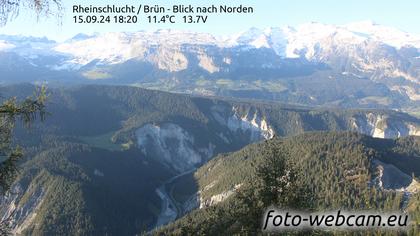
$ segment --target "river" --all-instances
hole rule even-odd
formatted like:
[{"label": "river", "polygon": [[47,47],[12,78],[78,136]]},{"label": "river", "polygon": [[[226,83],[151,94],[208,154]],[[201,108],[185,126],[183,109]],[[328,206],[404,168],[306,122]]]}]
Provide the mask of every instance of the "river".
[{"label": "river", "polygon": [[165,225],[177,219],[180,210],[179,210],[176,202],[171,195],[167,191],[167,186],[174,182],[177,179],[191,173],[195,171],[197,169],[192,169],[175,176],[170,179],[166,181],[155,190],[158,195],[161,199],[161,210],[156,223],[155,228]]}]

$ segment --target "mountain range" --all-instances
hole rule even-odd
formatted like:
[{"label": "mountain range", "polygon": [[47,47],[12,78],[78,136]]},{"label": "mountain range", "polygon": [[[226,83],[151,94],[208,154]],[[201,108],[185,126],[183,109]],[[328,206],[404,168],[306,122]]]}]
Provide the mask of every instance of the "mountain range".
[{"label": "mountain range", "polygon": [[[64,42],[56,42],[43,38],[0,35],[0,72],[5,75],[3,83],[30,81],[57,83],[101,83],[137,86],[168,91],[202,95],[235,97],[272,100],[313,106],[382,108],[401,109],[416,112],[420,98],[419,90],[420,76],[420,37],[368,21],[338,26],[311,22],[295,27],[275,27],[264,29],[252,28],[244,32],[222,37],[204,33],[170,30],[109,33],[88,35],[80,34]],[[31,72],[31,78],[26,77]]]},{"label": "mountain range", "polygon": [[[0,197],[0,222],[9,221],[11,233],[22,235],[210,235],[259,234],[259,226],[251,226],[263,211],[258,198],[252,198],[258,177],[256,166],[270,163],[269,157],[280,153],[296,167],[297,184],[311,194],[310,209],[327,210],[343,207],[353,210],[407,211],[414,223],[407,233],[418,236],[420,217],[420,140],[420,62],[420,37],[369,21],[341,25],[329,25],[313,22],[294,27],[251,28],[243,32],[222,36],[187,31],[167,30],[109,33],[79,34],[63,42],[57,42],[46,38],[0,35],[0,104],[14,96],[18,102],[32,95],[38,84],[47,84],[46,120],[33,122],[29,128],[17,121],[12,142],[23,146],[25,155],[18,163],[18,173],[10,191]],[[341,232],[324,232],[332,236]]]}]

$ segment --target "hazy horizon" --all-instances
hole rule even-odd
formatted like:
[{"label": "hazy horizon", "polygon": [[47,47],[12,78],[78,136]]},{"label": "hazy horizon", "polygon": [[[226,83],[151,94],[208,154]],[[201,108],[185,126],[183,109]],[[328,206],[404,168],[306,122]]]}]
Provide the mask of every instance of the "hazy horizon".
[{"label": "hazy horizon", "polygon": [[[228,3],[232,6],[239,5],[252,6],[256,11],[251,14],[232,14],[224,15],[220,14],[210,15],[207,24],[186,24],[177,22],[176,24],[150,24],[143,21],[135,24],[74,24],[73,19],[72,6],[76,4],[100,6],[108,4],[115,4],[115,2],[94,0],[83,1],[77,0],[63,1],[63,16],[61,22],[53,17],[41,18],[38,22],[36,16],[30,11],[21,11],[19,17],[11,21],[5,26],[0,28],[0,34],[15,35],[26,35],[40,37],[46,36],[50,39],[61,41],[68,39],[79,33],[90,34],[96,32],[100,33],[109,32],[121,32],[154,31],[160,29],[173,29],[209,33],[216,35],[226,35],[243,31],[251,27],[264,28],[290,25],[294,27],[305,23],[314,22],[330,25],[341,25],[368,20],[415,35],[420,35],[420,28],[415,24],[420,21],[420,15],[416,12],[420,7],[420,2],[410,0],[395,2],[387,2],[376,0],[366,2],[361,0],[345,2],[340,1],[324,0],[314,2],[301,0],[292,2],[268,0],[264,1],[247,0],[236,3]],[[159,0],[157,1],[142,1],[141,4],[172,6],[167,1]],[[211,3],[200,3],[183,0],[175,4],[191,4],[195,6],[206,5]],[[135,0],[128,0],[120,4],[140,4]],[[227,4],[220,0],[210,2],[213,4]]]},{"label": "hazy horizon", "polygon": [[118,31],[112,31],[102,32],[98,31],[90,32],[78,32],[66,38],[62,38],[58,39],[49,35],[42,35],[19,33],[7,33],[0,32],[0,35],[29,37],[44,38],[55,41],[59,42],[63,42],[72,38],[80,34],[91,36],[98,35],[106,33],[126,33],[147,32],[166,31],[181,32],[185,32],[209,34],[220,38],[232,36],[238,34],[245,32],[250,29],[255,28],[262,30],[266,30],[272,28],[278,28],[282,29],[284,28],[291,27],[295,29],[303,25],[310,24],[319,24],[338,27],[344,27],[344,26],[356,23],[371,23],[377,25],[383,26],[389,28],[395,29],[413,36],[417,36],[420,37],[420,33],[413,33],[405,31],[399,28],[386,25],[367,19],[367,20],[356,21],[343,24],[330,24],[322,22],[312,21],[296,25],[292,25],[288,24],[284,25],[277,25],[269,26],[262,28],[254,26],[251,26],[246,29],[233,31],[224,33],[217,33],[209,32],[201,30],[185,29],[162,28],[152,29],[141,29],[134,31],[126,31],[122,30]]}]

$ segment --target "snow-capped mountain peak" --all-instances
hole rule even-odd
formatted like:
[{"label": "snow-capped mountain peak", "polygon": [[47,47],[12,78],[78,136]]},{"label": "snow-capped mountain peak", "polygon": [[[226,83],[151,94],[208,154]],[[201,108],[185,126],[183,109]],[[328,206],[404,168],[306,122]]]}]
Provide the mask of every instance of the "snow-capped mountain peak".
[{"label": "snow-capped mountain peak", "polygon": [[[143,31],[128,33],[106,33],[89,35],[79,34],[64,43],[57,43],[43,39],[20,38],[15,36],[11,37],[0,37],[0,50],[21,49],[25,48],[25,54],[29,54],[31,49],[51,49],[52,53],[66,54],[71,59],[66,62],[82,66],[96,60],[106,64],[119,64],[131,59],[140,59],[148,57],[151,48],[157,47],[162,49],[166,47],[173,52],[165,55],[175,55],[174,51],[185,45],[205,45],[223,48],[237,47],[252,48],[266,48],[274,50],[280,56],[286,58],[297,58],[302,57],[311,60],[324,51],[336,46],[343,49],[360,47],[369,42],[375,42],[388,45],[397,49],[406,46],[420,48],[420,37],[414,36],[402,31],[380,25],[370,21],[363,21],[340,26],[312,22],[293,27],[289,26],[283,27],[273,27],[262,29],[253,27],[243,32],[226,37],[216,37],[210,34],[166,29],[149,32]],[[178,54],[181,58],[183,62],[186,57]]]},{"label": "snow-capped mountain peak", "polygon": [[372,40],[379,41],[394,47],[398,48],[398,49],[405,46],[409,46],[413,47],[420,48],[420,36],[416,36],[400,30],[390,27],[383,26],[376,23],[372,21],[359,21],[361,22],[356,22],[345,25],[342,27],[352,32],[363,36],[368,38]]},{"label": "snow-capped mountain peak", "polygon": [[287,37],[282,28],[274,27],[267,28],[263,30],[258,28],[253,27],[248,30],[231,36],[227,41],[228,43],[224,46],[245,46],[255,48],[268,48],[272,49],[279,55],[284,57],[285,55],[284,53],[287,42]]},{"label": "snow-capped mountain peak", "polygon": [[[273,27],[262,29],[253,27],[243,32],[223,37],[217,37],[211,34],[169,29],[150,31],[104,33],[88,35],[79,34],[61,44],[44,38],[37,38],[18,36],[8,36],[0,35],[0,52],[5,51],[15,52],[18,56],[23,57],[28,63],[59,70],[67,70],[76,71],[82,68],[94,70],[96,65],[105,70],[103,74],[108,73],[107,68],[130,61],[142,63],[165,72],[177,72],[189,69],[203,69],[206,73],[227,72],[236,66],[254,65],[266,59],[261,65],[262,68],[273,68],[292,58],[300,58],[303,62],[320,63],[327,65],[341,73],[353,74],[359,77],[367,77],[373,80],[388,78],[404,78],[410,83],[420,84],[418,65],[418,61],[420,57],[420,37],[389,27],[382,26],[371,21],[366,21],[342,25],[334,25],[312,22],[294,27]],[[393,91],[400,91],[405,96],[418,100],[417,95],[420,90],[416,88],[392,85]],[[49,58],[31,60],[38,56],[44,56]],[[258,62],[252,58],[255,54],[259,56]],[[412,47],[400,50],[406,46]],[[242,59],[244,54],[249,54]],[[92,74],[101,72],[93,71]]]},{"label": "snow-capped mountain peak", "polygon": [[3,40],[0,40],[0,51],[2,51],[10,49],[15,47],[14,45],[7,42]]}]

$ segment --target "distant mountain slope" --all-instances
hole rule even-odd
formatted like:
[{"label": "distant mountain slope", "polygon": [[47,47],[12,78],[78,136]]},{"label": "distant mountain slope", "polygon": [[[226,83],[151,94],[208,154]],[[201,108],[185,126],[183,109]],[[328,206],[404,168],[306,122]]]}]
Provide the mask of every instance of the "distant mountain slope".
[{"label": "distant mountain slope", "polygon": [[[157,230],[155,234],[167,234],[171,235],[204,233],[227,234],[244,233],[247,227],[236,212],[241,209],[248,213],[259,212],[240,204],[236,193],[256,180],[256,168],[267,159],[264,155],[275,149],[280,149],[286,156],[287,160],[295,164],[295,168],[298,172],[298,185],[307,186],[314,196],[310,203],[314,210],[351,209],[355,210],[380,209],[387,211],[400,210],[409,206],[408,210],[416,223],[420,221],[418,208],[414,207],[420,195],[420,184],[418,179],[412,179],[412,174],[419,177],[420,171],[419,138],[413,137],[394,140],[377,139],[354,133],[320,133],[309,133],[288,138],[274,139],[250,145],[237,152],[220,155],[196,171],[194,177],[200,209],[193,211],[174,223]],[[408,232],[412,235],[417,235],[418,230],[413,227]],[[260,215],[241,215],[244,217],[260,219]],[[250,230],[258,232],[259,228]]]},{"label": "distant mountain slope", "polygon": [[[51,115],[38,128],[42,134],[50,134],[77,138],[84,141],[107,136],[110,144],[139,147],[146,155],[154,156],[171,167],[181,171],[189,169],[206,161],[217,153],[233,151],[253,142],[277,136],[288,136],[310,131],[338,131],[342,130],[355,131],[376,137],[387,138],[401,137],[409,135],[420,135],[420,120],[400,112],[381,110],[359,110],[317,109],[265,102],[228,99],[206,98],[147,90],[138,88],[117,86],[100,86],[90,85],[64,89],[51,89],[50,103],[48,108]],[[0,91],[6,97],[19,94],[23,97],[32,93],[31,87],[9,86]],[[26,137],[30,140],[35,137]]]},{"label": "distant mountain slope", "polygon": [[[200,97],[120,86],[89,85],[66,88],[51,88],[47,111],[50,113],[44,123],[34,123],[29,133],[20,127],[16,128],[16,141],[27,148],[27,159],[23,164],[12,194],[0,200],[2,218],[12,215],[15,230],[27,235],[48,233],[57,234],[64,232],[71,234],[115,234],[120,231],[129,234],[152,229],[160,218],[164,205],[157,190],[168,189],[186,179],[184,189],[170,193],[176,196],[176,200],[188,201],[188,195],[195,187],[194,182],[188,182],[188,173],[199,167],[220,153],[236,151],[249,144],[278,136],[291,136],[310,131],[356,131],[379,137],[396,137],[419,134],[420,124],[419,120],[406,114],[388,110],[328,110],[257,101]],[[3,98],[14,96],[22,98],[32,94],[35,88],[31,85],[14,85],[0,88]],[[179,215],[194,207],[196,203],[190,202],[179,208]],[[185,176],[171,182],[175,176]]]},{"label": "distant mountain slope", "polygon": [[[59,135],[82,137],[95,137],[107,134],[114,143],[138,146],[143,152],[154,156],[172,167],[176,163],[176,169],[185,170],[202,163],[210,158],[216,153],[226,152],[238,149],[249,143],[275,136],[284,136],[293,135],[309,131],[336,130],[351,130],[377,137],[390,138],[420,134],[420,121],[416,118],[397,112],[382,110],[336,110],[314,109],[265,102],[212,99],[190,96],[173,94],[128,87],[104,86],[82,86],[69,89],[52,89],[49,110],[51,114],[39,129],[44,133]],[[10,94],[29,94],[30,89],[26,88],[26,92],[21,92],[13,86],[1,93],[6,97]]]},{"label": "distant mountain slope", "polygon": [[401,108],[417,111],[419,106],[420,37],[392,28],[383,26],[367,21],[338,26],[311,22],[294,27],[274,27],[263,30],[252,28],[247,31],[224,37],[216,37],[210,34],[171,30],[158,30],[153,32],[113,33],[86,35],[78,35],[67,41],[59,43],[42,38],[11,36],[0,36],[0,71],[5,75],[0,82],[7,83],[27,81],[44,81],[66,83],[105,83],[123,85],[132,85],[168,91],[206,95],[218,95],[249,98],[258,98],[309,105],[316,105],[358,108],[362,107]]}]

